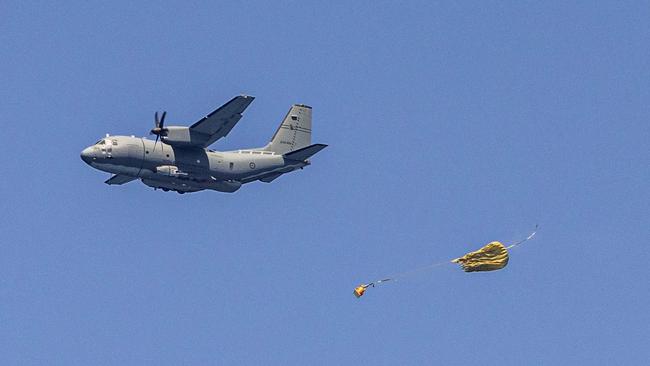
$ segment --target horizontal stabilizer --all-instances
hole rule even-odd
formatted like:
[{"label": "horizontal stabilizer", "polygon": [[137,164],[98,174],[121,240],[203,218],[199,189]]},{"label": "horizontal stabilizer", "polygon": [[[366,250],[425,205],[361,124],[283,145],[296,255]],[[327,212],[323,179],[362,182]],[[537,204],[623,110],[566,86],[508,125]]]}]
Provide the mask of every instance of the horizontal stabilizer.
[{"label": "horizontal stabilizer", "polygon": [[106,184],[111,185],[119,185],[127,183],[137,179],[137,178],[125,175],[117,174],[118,175],[114,175],[106,181],[105,182]]},{"label": "horizontal stabilizer", "polygon": [[323,144],[314,144],[288,153],[287,153],[282,156],[286,159],[298,161],[304,161],[306,160],[323,149],[329,145]]}]

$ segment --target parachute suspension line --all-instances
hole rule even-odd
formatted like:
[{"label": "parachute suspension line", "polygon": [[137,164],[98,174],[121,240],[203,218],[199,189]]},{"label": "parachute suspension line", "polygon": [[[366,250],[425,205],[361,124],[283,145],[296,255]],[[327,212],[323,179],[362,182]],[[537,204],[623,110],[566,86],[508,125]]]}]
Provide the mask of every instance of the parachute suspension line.
[{"label": "parachute suspension line", "polygon": [[517,242],[507,247],[506,248],[506,249],[510,249],[518,246],[533,238],[536,234],[539,228],[539,225],[536,225],[534,230],[529,236],[524,239]]},{"label": "parachute suspension line", "polygon": [[435,263],[408,271],[399,273],[389,277],[378,280],[365,284],[361,284],[354,289],[354,293],[355,297],[360,298],[365,292],[367,288],[371,287],[375,287],[385,282],[392,281],[397,281],[402,278],[410,276],[430,269],[436,267],[446,264],[451,263],[447,261]]},{"label": "parachute suspension line", "polygon": [[447,261],[442,261],[444,262],[439,262],[428,265],[411,270],[399,273],[384,279],[371,282],[372,285],[378,285],[384,282],[392,281],[396,281],[400,279],[414,275],[420,272],[426,271],[432,268],[440,266],[451,262]]}]

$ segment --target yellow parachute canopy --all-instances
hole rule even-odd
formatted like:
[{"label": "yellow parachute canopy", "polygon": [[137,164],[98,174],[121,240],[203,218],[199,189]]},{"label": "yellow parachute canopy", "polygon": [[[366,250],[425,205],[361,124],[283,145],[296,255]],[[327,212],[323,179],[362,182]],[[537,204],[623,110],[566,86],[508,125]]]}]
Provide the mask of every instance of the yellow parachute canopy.
[{"label": "yellow parachute canopy", "polygon": [[493,241],[477,251],[471,252],[459,258],[452,260],[453,263],[459,263],[465,272],[488,271],[498,270],[503,268],[507,265],[509,258],[507,248],[501,243],[497,241]]}]

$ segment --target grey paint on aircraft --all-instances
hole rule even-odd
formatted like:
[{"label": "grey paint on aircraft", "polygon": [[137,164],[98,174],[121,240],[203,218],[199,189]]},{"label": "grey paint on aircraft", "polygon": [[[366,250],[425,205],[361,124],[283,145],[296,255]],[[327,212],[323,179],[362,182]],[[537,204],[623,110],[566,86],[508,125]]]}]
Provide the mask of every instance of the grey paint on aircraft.
[{"label": "grey paint on aircraft", "polygon": [[161,138],[155,141],[131,136],[107,136],[81,152],[81,159],[93,168],[114,174],[105,182],[110,185],[120,185],[138,179],[148,186],[166,191],[176,191],[180,193],[201,191],[206,189],[224,192],[236,192],[243,184],[255,181],[270,182],[284,174],[310,165],[309,158],[327,146],[323,144],[311,144],[311,107],[303,105],[292,106],[269,143],[265,147],[222,152],[206,149],[210,144],[227,135],[242,116],[243,112],[255,97],[238,96],[189,127],[177,126],[163,127],[164,117],[155,133]]}]

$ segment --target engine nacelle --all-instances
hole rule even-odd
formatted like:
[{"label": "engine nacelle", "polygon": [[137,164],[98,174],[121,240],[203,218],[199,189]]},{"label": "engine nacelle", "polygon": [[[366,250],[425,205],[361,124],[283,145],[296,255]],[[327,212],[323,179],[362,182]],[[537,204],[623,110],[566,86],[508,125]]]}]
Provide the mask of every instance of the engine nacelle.
[{"label": "engine nacelle", "polygon": [[192,141],[190,129],[188,127],[176,126],[170,126],[165,128],[165,135],[161,136],[161,140],[165,143],[174,146],[182,146],[191,145]]},{"label": "engine nacelle", "polygon": [[156,167],[156,173],[162,175],[168,176],[171,177],[182,178],[187,176],[188,174],[179,170],[176,166],[170,165],[162,165],[164,166],[160,166]]}]

